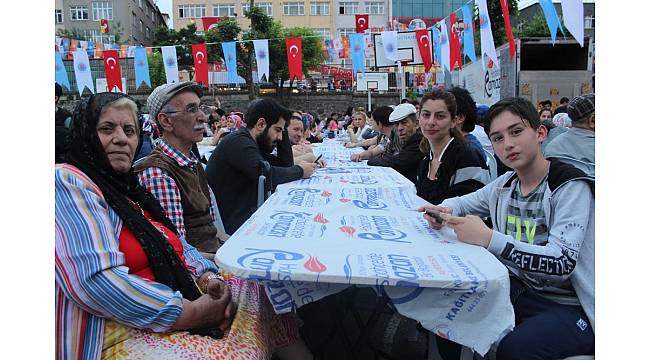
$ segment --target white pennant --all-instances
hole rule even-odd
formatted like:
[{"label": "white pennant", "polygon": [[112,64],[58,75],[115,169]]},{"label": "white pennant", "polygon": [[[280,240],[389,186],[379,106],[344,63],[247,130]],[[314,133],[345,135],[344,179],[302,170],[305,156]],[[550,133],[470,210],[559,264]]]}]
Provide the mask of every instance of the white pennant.
[{"label": "white pennant", "polygon": [[486,59],[484,56],[486,53],[499,69],[500,67],[499,62],[494,45],[493,34],[492,36],[491,25],[487,8],[486,0],[477,0],[479,11],[481,51],[482,61],[484,70],[486,66]]},{"label": "white pennant", "polygon": [[382,31],[381,34],[384,51],[387,59],[394,61],[398,60],[397,32],[398,31]]},{"label": "white pennant", "polygon": [[129,46],[127,52],[127,57],[135,57],[135,47],[137,46]]},{"label": "white pennant", "polygon": [[267,82],[270,82],[269,58],[268,43],[268,39],[263,39],[259,40],[253,40],[256,58],[257,66],[257,73],[259,82],[261,83],[263,75],[266,75]]},{"label": "white pennant", "polygon": [[584,46],[584,9],[582,0],[561,0],[562,9],[562,13],[564,24],[581,46]]},{"label": "white pennant", "polygon": [[81,49],[77,49],[73,54],[73,60],[74,72],[77,86],[80,96],[82,95],[84,88],[88,88],[93,94],[95,93],[92,76],[91,70],[88,57],[87,52]]},{"label": "white pennant", "polygon": [[161,47],[166,77],[166,81],[168,84],[172,83],[179,82],[177,59],[175,46],[165,46]]},{"label": "white pennant", "polygon": [[449,37],[446,22],[443,18],[440,23],[441,25],[441,57],[442,57],[441,61],[443,69],[447,69],[447,71],[451,72],[450,59],[450,48]]}]

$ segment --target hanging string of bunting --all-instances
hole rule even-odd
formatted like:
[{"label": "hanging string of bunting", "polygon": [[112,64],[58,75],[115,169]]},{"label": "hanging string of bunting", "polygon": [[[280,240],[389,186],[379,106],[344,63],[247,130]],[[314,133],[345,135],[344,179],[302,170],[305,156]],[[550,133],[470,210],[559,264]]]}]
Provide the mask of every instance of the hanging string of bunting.
[{"label": "hanging string of bunting", "polygon": [[[195,81],[205,86],[209,84],[207,46],[221,44],[228,82],[238,84],[236,44],[252,42],[256,56],[258,81],[270,81],[268,41],[281,41],[285,43],[288,68],[291,80],[302,80],[302,40],[306,38],[324,38],[320,35],[207,43],[154,46],[147,47],[111,44],[56,37],[55,56],[55,81],[70,90],[69,79],[63,63],[64,59],[73,60],[75,80],[80,94],[87,88],[94,93],[89,58],[103,59],[107,89],[124,91],[119,58],[134,58],[136,89],[143,85],[151,86],[147,56],[151,55],[156,48],[161,50],[167,83],[179,82],[179,76],[176,51],[177,47],[191,48],[195,70]],[[470,6],[477,5],[481,56],[484,68],[488,58],[499,68],[499,63],[492,34],[491,23],[486,0],[471,0],[427,29],[415,29],[417,46],[426,72],[444,70],[450,71],[462,69],[464,55],[476,62],[474,43],[474,20]],[[322,52],[331,63],[335,57],[352,60],[352,69],[329,67],[320,69],[332,75],[344,74],[347,79],[349,74],[353,79],[358,72],[365,73],[364,60],[367,51],[374,46],[371,37],[377,34],[381,36],[385,58],[391,61],[398,62],[398,30],[371,31],[368,14],[355,14],[356,33],[345,35],[331,39],[323,39]],[[566,27],[582,46],[584,30],[582,0],[562,0],[563,21]],[[544,14],[554,44],[558,28],[564,34],[560,19],[551,0],[540,0],[539,4]],[[511,27],[507,0],[499,0],[509,45],[510,57],[514,57],[516,53],[514,38]],[[213,28],[218,22],[206,17],[204,21],[204,28]],[[464,27],[460,28],[456,12],[461,12]]]}]

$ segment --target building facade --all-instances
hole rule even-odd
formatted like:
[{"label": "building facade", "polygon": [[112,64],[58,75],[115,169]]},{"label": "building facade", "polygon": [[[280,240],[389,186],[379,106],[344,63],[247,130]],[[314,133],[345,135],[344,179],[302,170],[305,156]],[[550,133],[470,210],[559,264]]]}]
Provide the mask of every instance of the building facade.
[{"label": "building facade", "polygon": [[[328,0],[305,0],[299,1],[295,0],[281,1],[262,0],[254,2],[255,6],[261,8],[275,20],[281,22],[284,27],[308,27],[313,29],[316,33],[328,38],[336,33],[336,29],[334,20],[336,15],[335,6],[336,1]],[[210,16],[220,17],[225,16],[232,17],[236,19],[244,32],[250,28],[250,20],[243,15],[250,7],[250,0],[173,0],[173,23],[176,30],[186,27],[189,23],[196,23],[198,33],[203,31],[201,17]]]},{"label": "building facade", "polygon": [[448,15],[452,12],[459,9],[468,2],[464,0],[390,0],[390,16],[392,21],[408,26],[414,20],[422,20],[427,27],[433,26],[437,22]]},{"label": "building facade", "polygon": [[[157,5],[151,0],[122,0],[116,1],[72,0],[55,0],[55,28],[57,33],[61,30],[66,30],[79,40],[108,43],[116,42],[121,44],[150,46],[153,42],[156,29],[161,26],[168,26]],[[109,23],[109,34],[102,34],[100,30],[100,19],[107,19]]]}]

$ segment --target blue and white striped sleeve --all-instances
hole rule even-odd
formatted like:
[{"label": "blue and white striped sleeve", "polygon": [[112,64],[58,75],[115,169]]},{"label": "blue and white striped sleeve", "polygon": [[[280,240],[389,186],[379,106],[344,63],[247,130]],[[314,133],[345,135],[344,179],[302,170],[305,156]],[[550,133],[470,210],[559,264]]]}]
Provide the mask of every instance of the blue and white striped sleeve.
[{"label": "blue and white striped sleeve", "polygon": [[57,283],[69,299],[85,310],[93,314],[112,319],[131,327],[161,332],[167,331],[176,322],[182,311],[182,294],[162,284],[147,281],[138,276],[130,275],[126,266],[124,254],[120,251],[116,228],[121,223],[111,212],[101,192],[86,175],[74,167],[67,165],[57,166],[55,177],[55,267]]}]

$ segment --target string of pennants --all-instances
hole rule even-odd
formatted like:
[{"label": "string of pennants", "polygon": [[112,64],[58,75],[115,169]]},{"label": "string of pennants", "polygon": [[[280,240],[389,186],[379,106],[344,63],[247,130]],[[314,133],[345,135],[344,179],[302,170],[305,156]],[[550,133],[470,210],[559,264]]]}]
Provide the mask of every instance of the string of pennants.
[{"label": "string of pennants", "polygon": [[[55,52],[55,81],[70,90],[69,78],[63,63],[63,57],[73,60],[74,73],[80,96],[85,88],[95,93],[88,57],[103,58],[107,87],[111,91],[116,89],[124,91],[118,58],[134,57],[136,89],[145,84],[151,87],[147,56],[152,54],[154,48],[161,48],[167,84],[179,81],[176,46],[147,47],[96,43],[62,38],[57,38]],[[486,0],[470,0],[460,8],[466,28],[461,31],[457,26],[456,10],[430,28],[415,30],[418,47],[426,73],[436,64],[435,68],[450,71],[462,68],[461,37],[463,46],[463,55],[476,62],[472,15],[469,5],[476,1],[478,7],[481,54],[484,68],[487,61],[485,55],[499,68],[499,64],[494,44]],[[359,72],[365,73],[364,60],[365,49],[373,47],[369,32],[369,14],[356,14],[356,32],[323,42],[323,54],[331,60],[337,53],[339,58],[351,58],[353,70],[331,67],[321,69],[352,81],[352,77]],[[566,27],[582,46],[584,35],[583,10],[582,0],[562,0],[563,19]],[[302,80],[302,37],[289,37],[284,39],[290,79]],[[195,82],[208,86],[208,75],[207,46],[215,43],[191,44],[195,69]],[[256,58],[258,80],[270,79],[268,41],[282,39],[252,39]],[[236,44],[245,40],[221,43],[228,82],[238,83]],[[558,29],[565,34],[551,0],[539,0],[554,43]],[[386,59],[399,62],[397,31],[380,31]],[[507,0],[500,0],[511,57],[515,55],[515,45],[508,12]],[[451,26],[448,32],[447,18]]]}]

